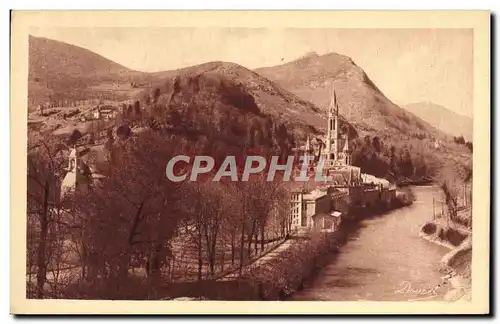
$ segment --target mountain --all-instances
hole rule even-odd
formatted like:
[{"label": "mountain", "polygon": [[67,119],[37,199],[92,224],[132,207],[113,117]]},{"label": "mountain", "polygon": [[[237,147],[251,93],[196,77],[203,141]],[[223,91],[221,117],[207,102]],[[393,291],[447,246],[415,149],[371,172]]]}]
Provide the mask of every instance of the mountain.
[{"label": "mountain", "polygon": [[401,135],[416,136],[421,133],[436,137],[442,137],[443,134],[426,122],[402,109],[389,100],[377,87],[364,71],[348,57],[334,53],[326,54],[321,56],[313,52],[297,60],[278,66],[259,68],[254,71],[278,84],[287,90],[325,110],[328,106],[331,96],[332,83],[334,86],[339,104],[340,113],[361,132],[369,134],[380,133],[388,136]]},{"label": "mountain", "polygon": [[[254,71],[299,97],[314,104],[325,112],[328,107],[331,97],[332,85],[335,90],[340,112],[357,131],[362,139],[354,142],[353,163],[362,167],[366,170],[375,165],[375,169],[383,169],[376,166],[387,164],[387,160],[394,160],[386,149],[394,150],[401,160],[413,160],[405,166],[408,172],[403,172],[403,176],[412,177],[412,170],[422,169],[419,173],[435,176],[443,168],[448,168],[447,164],[467,167],[471,165],[471,150],[454,142],[452,137],[420,118],[390,101],[362,69],[353,62],[349,57],[335,53],[322,55],[312,52],[296,60],[278,66],[258,68]],[[397,167],[390,173],[402,175]],[[380,150],[380,143],[384,143],[384,149]],[[374,153],[379,157],[368,157]],[[414,161],[419,161],[417,167]]]},{"label": "mountain", "polygon": [[68,76],[86,78],[90,78],[98,76],[106,76],[130,72],[131,70],[127,68],[86,49],[73,45],[45,38],[29,36],[29,75],[30,79],[38,78],[45,79],[50,79],[62,76]]},{"label": "mountain", "polygon": [[[237,64],[228,62],[211,62],[173,71],[157,72],[154,77],[164,79],[152,87],[142,95],[142,102],[148,102],[155,97],[167,94],[172,95],[172,85],[177,80],[178,88],[173,96],[185,92],[189,93],[193,99],[209,95],[204,92],[208,90],[214,93],[221,93],[225,96],[221,102],[230,101],[238,107],[242,103],[245,109],[251,107],[244,103],[248,100],[252,102],[253,112],[270,116],[277,121],[295,129],[296,134],[302,141],[309,135],[316,135],[324,131],[326,123],[326,116],[325,112],[309,102],[302,99],[255,72]],[[341,116],[341,121],[352,137],[358,136],[355,129]],[[225,88],[229,84],[240,92],[236,97]],[[216,104],[210,100],[202,104],[206,106]]]},{"label": "mountain", "polygon": [[473,122],[472,118],[458,114],[442,106],[429,102],[419,102],[410,104],[403,107],[410,112],[415,115],[431,124],[438,129],[453,136],[464,136],[466,141],[472,141],[473,129]]},{"label": "mountain", "polygon": [[[333,80],[341,116],[341,126],[353,142],[353,164],[366,166],[385,166],[381,176],[385,176],[388,165],[397,160],[403,161],[404,173],[396,164],[391,172],[395,175],[412,176],[417,162],[419,166],[433,165],[431,169],[436,170],[445,161],[452,160],[460,162],[470,160],[470,151],[463,145],[458,145],[448,136],[428,123],[392,103],[350,58],[335,53],[320,56],[312,52],[298,60],[279,66],[258,69],[254,71],[230,62],[211,62],[177,70],[152,73],[133,71],[80,47],[40,38],[30,37],[29,103],[48,102],[53,109],[41,117],[37,112],[38,123],[45,123],[44,128],[70,130],[81,125],[81,117],[94,107],[96,100],[89,99],[109,100],[115,105],[124,106],[119,102],[125,99],[137,100],[134,105],[125,105],[126,116],[119,116],[117,123],[124,122],[120,118],[130,119],[130,126],[134,129],[142,128],[163,129],[172,134],[180,135],[180,139],[189,141],[193,146],[202,145],[205,154],[238,154],[250,148],[261,148],[266,152],[281,152],[286,155],[293,148],[304,144],[306,137],[324,134],[326,130],[326,109],[331,99],[331,85]],[[419,174],[429,173],[424,167]]]},{"label": "mountain", "polygon": [[[45,38],[29,36],[29,60],[28,93],[31,108],[36,104],[67,99],[72,100],[107,97],[113,90],[113,83],[131,86],[130,82],[142,83],[149,78],[148,74],[132,70],[81,47]],[[122,86],[123,97],[127,97],[127,88]]]},{"label": "mountain", "polygon": [[[299,123],[288,123],[267,111],[266,101],[257,103],[257,100],[246,85],[231,79],[226,74],[214,71],[197,73],[191,73],[184,71],[172,77],[166,77],[149,89],[144,91],[140,96],[141,106],[147,108],[138,120],[145,121],[149,128],[178,136],[179,141],[187,140],[191,142],[195,152],[209,155],[222,162],[226,155],[235,155],[240,157],[249,150],[255,150],[261,154],[265,152],[278,152],[287,155],[295,145],[296,135],[301,132],[306,133],[315,130],[308,125]],[[137,116],[132,116],[128,121],[133,123]],[[227,63],[222,63],[225,68]]]}]

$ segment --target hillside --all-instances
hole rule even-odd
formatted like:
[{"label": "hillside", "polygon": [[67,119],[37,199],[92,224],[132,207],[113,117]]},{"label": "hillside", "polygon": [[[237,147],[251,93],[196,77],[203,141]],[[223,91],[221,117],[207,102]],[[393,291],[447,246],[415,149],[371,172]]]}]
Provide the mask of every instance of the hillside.
[{"label": "hillside", "polygon": [[[211,62],[172,71],[149,73],[133,71],[80,47],[40,38],[30,37],[30,67],[29,90],[30,107],[37,102],[45,104],[49,100],[51,111],[46,111],[41,120],[38,112],[31,113],[33,127],[48,131],[66,134],[76,127],[87,134],[92,122],[81,122],[82,116],[93,110],[98,102],[126,108],[117,123],[122,123],[122,117],[131,121],[130,126],[162,128],[194,143],[217,143],[204,149],[223,155],[253,148],[263,148],[288,154],[293,147],[303,145],[307,136],[318,136],[326,131],[326,109],[330,101],[332,81],[335,86],[341,116],[342,128],[349,131],[349,137],[353,142],[353,162],[368,172],[374,167],[373,174],[407,177],[432,174],[447,161],[468,165],[472,156],[466,146],[454,143],[452,138],[421,119],[392,103],[351,59],[334,53],[321,56],[311,53],[300,59],[280,66],[251,70],[237,64],[228,62]],[[125,103],[126,99],[138,100],[135,104]]]},{"label": "hillside", "polygon": [[442,137],[442,134],[429,124],[402,109],[390,101],[376,86],[363,70],[348,57],[334,53],[319,56],[315,53],[311,53],[299,59],[279,66],[260,68],[254,71],[277,83],[289,91],[323,109],[327,109],[330,99],[332,83],[334,84],[339,104],[340,113],[345,116],[347,120],[357,126],[360,131],[370,134],[381,133],[390,136],[397,134],[404,134],[410,137],[423,132],[436,137]]},{"label": "hillside", "polygon": [[472,118],[458,114],[442,106],[429,102],[419,102],[406,105],[403,108],[422,119],[431,124],[438,129],[453,136],[464,136],[466,141],[472,141],[473,129],[473,122]]},{"label": "hillside", "polygon": [[[131,91],[130,82],[138,83],[145,82],[150,78],[147,74],[129,69],[84,48],[57,41],[39,37],[29,36],[29,60],[28,93],[30,108],[40,103],[44,103],[48,101],[89,99],[90,98],[111,97],[126,98]],[[122,85],[121,92],[113,91],[113,84]]]},{"label": "hillside", "polygon": [[[304,141],[307,135],[316,135],[323,132],[326,124],[326,114],[313,104],[300,98],[258,74],[235,63],[223,62],[211,62],[173,71],[157,73],[155,77],[163,78],[163,81],[158,83],[143,94],[141,98],[144,103],[155,97],[155,93],[159,91],[162,96],[172,95],[172,84],[178,79],[179,88],[174,95],[175,98],[179,93],[186,92],[193,96],[204,96],[207,90],[224,93],[228,89],[223,88],[228,84],[242,92],[252,103],[252,109],[256,112],[270,116],[275,120],[292,128],[300,140]],[[343,118],[341,118],[353,138],[357,136],[355,129]],[[230,100],[240,104],[247,99],[232,96]],[[211,101],[205,101],[203,106],[212,105]]]},{"label": "hillside", "polygon": [[[461,165],[470,165],[471,155],[470,150],[453,142],[453,138],[415,115],[401,108],[389,100],[377,87],[367,74],[348,57],[334,53],[327,54],[320,56],[313,52],[297,60],[273,67],[257,68],[256,72],[305,100],[311,102],[326,111],[330,100],[332,84],[335,88],[340,112],[359,133],[360,137],[364,138],[364,143],[356,143],[360,151],[365,150],[362,156],[371,151],[369,143],[374,140],[383,142],[387,148],[393,146],[403,152],[409,151],[414,159],[422,160],[421,165],[427,165],[437,172],[447,161]],[[368,161],[356,164],[369,166],[374,164]],[[378,157],[384,162],[390,154]]]},{"label": "hillside", "polygon": [[88,78],[100,75],[105,76],[123,73],[130,72],[131,70],[84,48],[45,38],[29,36],[29,71],[30,79],[38,78],[45,79],[50,79],[62,74],[77,77]]}]

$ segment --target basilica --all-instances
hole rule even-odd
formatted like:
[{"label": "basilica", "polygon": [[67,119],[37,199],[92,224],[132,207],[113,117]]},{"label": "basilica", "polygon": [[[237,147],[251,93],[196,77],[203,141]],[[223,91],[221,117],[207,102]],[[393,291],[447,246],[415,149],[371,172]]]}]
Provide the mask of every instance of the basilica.
[{"label": "basilica", "polygon": [[314,168],[318,168],[318,163],[323,162],[323,173],[330,176],[333,179],[331,185],[342,186],[353,186],[361,183],[361,168],[352,165],[352,152],[349,141],[348,132],[342,134],[340,129],[338,104],[334,87],[331,94],[331,99],[328,111],[327,132],[323,138],[314,138],[312,140],[308,137],[305,145],[298,149],[305,155],[311,155],[315,157],[315,163]]}]

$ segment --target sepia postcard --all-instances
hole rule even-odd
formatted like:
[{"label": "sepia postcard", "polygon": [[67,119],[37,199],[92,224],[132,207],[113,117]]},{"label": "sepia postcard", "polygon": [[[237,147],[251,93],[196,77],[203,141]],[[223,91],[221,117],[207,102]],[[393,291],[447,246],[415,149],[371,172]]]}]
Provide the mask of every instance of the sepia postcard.
[{"label": "sepia postcard", "polygon": [[490,15],[488,11],[15,11],[11,12],[11,314],[488,314],[490,310]]}]

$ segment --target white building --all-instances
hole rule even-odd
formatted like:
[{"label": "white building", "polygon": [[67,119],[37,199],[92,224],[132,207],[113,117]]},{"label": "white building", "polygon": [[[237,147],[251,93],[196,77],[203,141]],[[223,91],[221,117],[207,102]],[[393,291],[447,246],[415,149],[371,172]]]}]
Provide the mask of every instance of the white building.
[{"label": "white building", "polygon": [[96,151],[96,149],[86,149],[84,158],[83,150],[79,150],[73,146],[68,157],[68,165],[66,169],[67,172],[61,183],[60,197],[62,202],[69,197],[77,192],[87,192],[91,186],[95,181],[104,177],[103,175],[94,171],[88,158],[89,154]]}]

